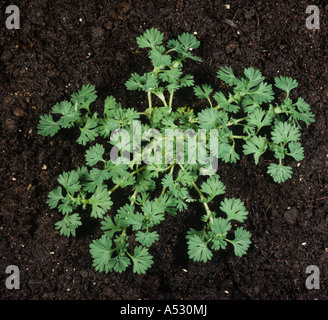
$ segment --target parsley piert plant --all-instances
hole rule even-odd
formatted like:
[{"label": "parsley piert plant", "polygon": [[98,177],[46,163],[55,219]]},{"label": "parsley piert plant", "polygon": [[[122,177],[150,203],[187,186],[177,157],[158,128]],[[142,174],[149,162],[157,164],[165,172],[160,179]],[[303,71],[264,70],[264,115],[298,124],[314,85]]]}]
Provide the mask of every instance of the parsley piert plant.
[{"label": "parsley piert plant", "polygon": [[[282,183],[292,176],[292,167],[282,163],[287,156],[299,161],[303,159],[303,148],[300,142],[300,123],[309,124],[315,120],[309,106],[301,97],[293,102],[289,93],[297,86],[297,82],[289,77],[278,77],[274,79],[275,88],[285,91],[285,98],[281,101],[275,101],[272,85],[266,82],[260,71],[250,68],[245,69],[242,76],[237,77],[230,67],[224,66],[216,75],[232,89],[228,96],[222,92],[213,93],[214,89],[206,84],[194,86],[193,75],[183,74],[183,64],[188,59],[202,61],[192,53],[201,45],[193,34],[184,33],[163,45],[164,34],[153,27],[137,38],[138,47],[148,49],[153,69],[141,75],[134,72],[126,83],[127,90],[137,90],[145,92],[148,98],[148,109],[139,112],[131,108],[125,108],[111,96],[106,98],[102,114],[92,111],[91,105],[97,98],[95,86],[85,85],[68,100],[57,103],[50,114],[42,115],[38,126],[39,134],[52,137],[61,129],[77,127],[79,131],[77,143],[88,147],[85,154],[86,165],[58,175],[59,186],[50,192],[47,202],[51,209],[57,208],[63,218],[55,224],[56,229],[64,236],[76,236],[76,230],[82,223],[82,210],[89,210],[91,217],[101,220],[102,236],[90,244],[90,250],[96,270],[107,273],[111,271],[122,272],[132,265],[134,273],[143,274],[153,263],[150,246],[160,239],[156,227],[165,219],[165,215],[175,215],[187,210],[190,202],[199,201],[204,208],[201,218],[203,227],[199,230],[191,229],[187,232],[188,255],[192,260],[206,262],[212,258],[214,251],[224,249],[230,244],[238,257],[244,255],[249,247],[251,234],[239,225],[246,220],[248,213],[243,202],[235,198],[221,198],[225,193],[225,186],[216,172],[214,164],[216,160],[233,163],[241,158],[235,149],[237,140],[243,142],[243,154],[253,156],[256,164],[266,151],[271,151],[278,162],[269,165],[267,170],[275,182]],[[182,107],[175,108],[173,104],[174,92],[184,87],[192,87],[196,96],[208,102],[208,106],[196,115],[192,108]],[[131,192],[127,202],[119,208],[112,203],[112,193],[124,188]],[[160,101],[159,105],[153,105],[154,101]],[[168,135],[168,131],[175,135]]]}]

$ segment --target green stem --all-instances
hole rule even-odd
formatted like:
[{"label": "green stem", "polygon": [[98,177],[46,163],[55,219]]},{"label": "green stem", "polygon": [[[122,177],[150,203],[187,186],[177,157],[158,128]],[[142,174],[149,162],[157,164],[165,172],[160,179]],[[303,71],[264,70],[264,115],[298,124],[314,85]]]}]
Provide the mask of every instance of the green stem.
[{"label": "green stem", "polygon": [[149,90],[147,94],[148,95],[148,99],[149,111],[149,118],[151,118],[152,110],[152,104],[151,93]]},{"label": "green stem", "polygon": [[172,105],[174,92],[173,90],[171,93],[170,91],[169,104],[169,111],[171,114],[172,110]]},{"label": "green stem", "polygon": [[[248,117],[247,116],[237,119],[235,119],[226,123],[227,128],[229,126],[231,126],[237,124],[240,122],[241,122],[247,119]],[[221,125],[216,128],[219,129],[223,127],[222,125]]]},{"label": "green stem", "polygon": [[108,193],[109,195],[113,193],[114,191],[120,187],[117,183],[112,189],[108,191]]},{"label": "green stem", "polygon": [[137,193],[135,190],[131,198],[132,199],[131,204],[131,205],[135,205],[134,204],[136,200]]},{"label": "green stem", "polygon": [[208,96],[207,99],[209,102],[211,108],[213,108],[212,102]]},{"label": "green stem", "polygon": [[245,140],[249,137],[248,136],[234,135],[231,137],[234,139],[240,139]]}]

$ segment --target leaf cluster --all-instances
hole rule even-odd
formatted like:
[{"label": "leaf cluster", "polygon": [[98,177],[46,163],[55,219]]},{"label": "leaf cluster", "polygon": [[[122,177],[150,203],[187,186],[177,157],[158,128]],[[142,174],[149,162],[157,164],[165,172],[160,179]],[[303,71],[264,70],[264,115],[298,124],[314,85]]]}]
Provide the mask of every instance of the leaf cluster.
[{"label": "leaf cluster", "polygon": [[[292,176],[292,169],[281,161],[288,157],[301,161],[305,155],[300,140],[302,123],[308,125],[315,120],[309,106],[301,97],[295,101],[291,99],[291,91],[297,87],[297,81],[287,77],[275,77],[274,85],[267,83],[261,72],[251,67],[244,70],[242,76],[236,76],[231,68],[226,66],[218,71],[217,76],[231,92],[216,91],[209,84],[195,85],[193,77],[182,73],[183,62],[189,59],[202,61],[192,53],[201,45],[193,34],[184,33],[164,44],[164,34],[153,27],[137,38],[139,48],[148,50],[153,69],[142,75],[134,73],[126,83],[127,89],[145,91],[148,97],[148,107],[143,113],[131,108],[124,108],[112,95],[105,99],[102,112],[92,112],[92,104],[98,99],[94,85],[84,85],[67,100],[55,104],[50,114],[41,115],[37,132],[42,135],[52,137],[62,129],[77,128],[78,136],[77,143],[86,147],[85,156],[85,165],[59,175],[57,187],[49,193],[47,203],[51,209],[57,209],[63,218],[54,225],[63,236],[76,236],[78,227],[82,225],[84,212],[101,221],[102,236],[90,243],[90,251],[95,269],[101,272],[124,272],[130,265],[135,273],[144,274],[153,264],[152,247],[161,237],[156,228],[169,215],[173,216],[187,211],[189,204],[196,201],[203,205],[205,214],[201,218],[203,228],[199,230],[190,229],[187,235],[188,253],[191,260],[206,262],[212,258],[213,252],[231,245],[236,256],[245,255],[251,243],[249,232],[239,225],[246,221],[248,213],[243,202],[235,198],[221,198],[227,189],[212,166],[217,160],[233,163],[239,160],[241,155],[237,152],[236,141],[242,141],[242,154],[252,156],[257,165],[264,153],[270,150],[279,163],[270,163],[267,170],[275,182],[282,183]],[[177,89],[193,85],[194,95],[208,103],[198,114],[190,107],[173,107],[173,94]],[[111,195],[118,191],[129,200],[119,208],[115,207]],[[273,88],[285,91],[284,101],[275,101]],[[152,106],[152,95],[158,96],[163,104]],[[141,144],[130,143],[142,137]],[[210,176],[203,180],[204,173]]]},{"label": "leaf cluster", "polygon": [[[315,121],[309,105],[300,97],[294,102],[290,97],[290,92],[298,86],[297,81],[289,77],[274,77],[274,88],[285,91],[285,99],[280,102],[275,101],[273,85],[268,83],[260,71],[253,68],[246,68],[241,76],[236,76],[231,67],[224,66],[216,73],[219,79],[233,89],[227,95],[221,91],[213,93],[214,89],[206,84],[195,86],[194,93],[200,99],[207,99],[209,106],[201,111],[198,117],[200,127],[207,129],[217,129],[219,138],[218,143],[218,157],[224,161],[233,163],[240,159],[240,155],[236,151],[236,140],[242,141],[243,154],[253,156],[256,166],[261,156],[268,151],[272,152],[278,163],[271,163],[267,170],[275,182],[281,183],[292,177],[292,168],[282,163],[285,158],[290,157],[297,161],[301,161],[304,157],[304,151],[300,141],[302,124],[308,125]],[[240,128],[238,132],[242,131],[243,135],[233,133],[233,128]]]}]

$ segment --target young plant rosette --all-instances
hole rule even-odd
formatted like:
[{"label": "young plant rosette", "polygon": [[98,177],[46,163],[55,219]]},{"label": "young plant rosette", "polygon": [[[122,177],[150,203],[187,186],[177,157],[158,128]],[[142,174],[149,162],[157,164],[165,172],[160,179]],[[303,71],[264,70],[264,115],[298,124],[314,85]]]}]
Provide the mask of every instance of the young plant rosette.
[{"label": "young plant rosette", "polygon": [[[39,134],[52,137],[60,130],[77,127],[79,131],[77,143],[87,147],[85,155],[86,165],[61,174],[58,178],[59,186],[49,193],[47,203],[51,209],[57,208],[63,217],[54,227],[67,237],[76,235],[76,230],[82,223],[82,211],[88,209],[92,218],[101,219],[102,236],[89,245],[95,269],[101,272],[123,272],[131,265],[135,273],[142,274],[154,264],[151,249],[153,243],[160,240],[156,227],[164,220],[166,215],[188,214],[188,203],[199,201],[205,209],[200,213],[202,226],[200,230],[190,229],[186,236],[189,257],[194,261],[206,262],[212,258],[213,252],[232,245],[236,256],[245,255],[251,243],[251,234],[240,225],[247,219],[248,213],[241,199],[224,197],[225,186],[217,173],[219,162],[234,163],[241,158],[235,147],[237,139],[243,143],[242,153],[253,157],[256,164],[264,153],[271,152],[277,161],[270,164],[266,170],[275,182],[282,183],[292,176],[292,168],[284,163],[286,158],[294,158],[297,162],[303,159],[304,151],[300,141],[301,135],[301,123],[308,125],[315,121],[309,105],[301,97],[295,101],[290,98],[290,91],[298,86],[297,80],[283,76],[274,78],[274,87],[285,92],[283,101],[275,100],[273,86],[267,82],[261,72],[251,67],[245,69],[241,76],[236,76],[231,68],[227,66],[220,68],[216,76],[232,90],[228,94],[217,92],[208,84],[195,85],[193,76],[182,72],[184,63],[187,59],[202,61],[192,53],[201,44],[193,34],[184,33],[164,44],[164,34],[152,27],[136,39],[140,48],[148,50],[153,69],[141,75],[134,72],[126,83],[127,90],[138,90],[146,93],[148,100],[148,108],[140,112],[132,108],[125,108],[111,96],[106,98],[102,114],[92,111],[92,104],[98,97],[93,85],[85,85],[68,100],[55,104],[50,114],[42,114],[38,127]],[[197,98],[207,100],[208,106],[196,114],[192,108],[174,106],[174,93],[182,87],[192,87]],[[127,203],[117,208],[111,198],[113,192],[123,188],[131,192]],[[154,101],[161,102],[153,106]]]}]

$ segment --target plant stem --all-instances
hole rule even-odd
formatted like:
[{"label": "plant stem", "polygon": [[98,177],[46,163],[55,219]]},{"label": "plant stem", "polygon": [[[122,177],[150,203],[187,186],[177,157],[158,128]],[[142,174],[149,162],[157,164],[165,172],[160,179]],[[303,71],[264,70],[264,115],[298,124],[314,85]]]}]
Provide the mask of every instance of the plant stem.
[{"label": "plant stem", "polygon": [[173,90],[171,93],[170,91],[169,104],[169,113],[173,112],[172,111],[172,105],[174,92]]},{"label": "plant stem", "polygon": [[149,90],[147,94],[148,95],[148,99],[149,111],[149,118],[151,118],[152,110],[152,104],[151,93]]},{"label": "plant stem", "polygon": [[234,138],[232,139],[240,139],[245,140],[249,137],[247,136],[235,135],[231,136]]},{"label": "plant stem", "polygon": [[[238,119],[236,119],[232,120],[226,123],[227,128],[228,127],[239,123],[240,122],[241,122],[247,119],[248,117],[246,116]],[[216,128],[219,129],[223,127],[222,125],[221,125]]]}]

